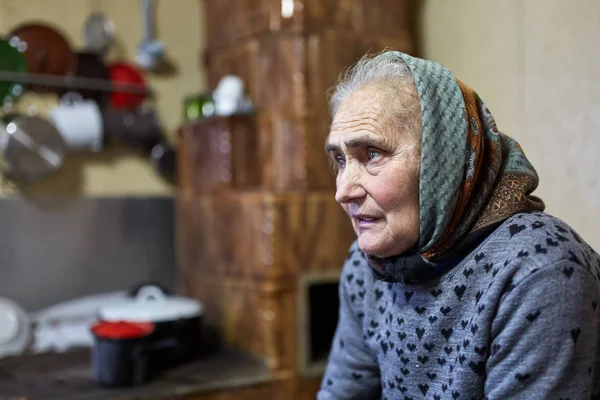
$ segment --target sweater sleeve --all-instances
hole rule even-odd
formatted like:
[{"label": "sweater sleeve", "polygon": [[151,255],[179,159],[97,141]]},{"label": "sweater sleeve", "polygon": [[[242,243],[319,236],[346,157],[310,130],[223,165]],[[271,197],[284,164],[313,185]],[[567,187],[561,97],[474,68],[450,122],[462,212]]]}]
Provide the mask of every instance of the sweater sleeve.
[{"label": "sweater sleeve", "polygon": [[485,394],[487,399],[528,399],[532,398],[547,399],[589,399],[598,389],[593,385],[598,382],[596,364],[598,348],[598,282],[592,274],[570,260],[563,260],[549,267],[536,270],[514,286],[508,286],[491,328],[491,341],[490,354],[486,366]]},{"label": "sweater sleeve", "polygon": [[361,305],[353,305],[359,301],[355,293],[355,302],[351,301],[352,291],[349,281],[356,278],[351,269],[359,269],[348,261],[342,272],[339,287],[339,297],[340,303],[338,324],[334,337],[326,369],[320,390],[317,396],[317,400],[350,399],[359,399],[364,400],[380,398],[380,375],[377,360],[364,341],[361,319]]}]

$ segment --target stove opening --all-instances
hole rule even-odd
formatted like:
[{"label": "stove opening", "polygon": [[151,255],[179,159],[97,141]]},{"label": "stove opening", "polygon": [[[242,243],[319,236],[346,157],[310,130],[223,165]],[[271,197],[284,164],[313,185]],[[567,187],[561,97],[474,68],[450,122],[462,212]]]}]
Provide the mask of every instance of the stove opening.
[{"label": "stove opening", "polygon": [[303,362],[302,368],[306,374],[318,374],[324,371],[337,325],[339,307],[338,286],[339,272],[332,276],[314,276],[304,280],[302,308],[305,310],[299,314],[303,315],[301,326],[304,346],[300,346],[303,352],[300,358]]}]

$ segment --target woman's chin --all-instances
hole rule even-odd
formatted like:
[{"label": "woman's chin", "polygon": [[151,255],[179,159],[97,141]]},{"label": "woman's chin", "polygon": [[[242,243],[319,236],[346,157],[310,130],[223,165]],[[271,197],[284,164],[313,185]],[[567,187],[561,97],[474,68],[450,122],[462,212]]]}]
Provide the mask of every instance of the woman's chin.
[{"label": "woman's chin", "polygon": [[386,258],[396,256],[408,251],[410,247],[406,246],[390,246],[390,244],[382,241],[372,240],[372,238],[362,237],[358,236],[358,244],[360,251],[368,255],[373,256],[379,258]]},{"label": "woman's chin", "polygon": [[358,240],[358,244],[360,251],[368,255],[373,256],[380,258],[384,258],[388,256],[384,255],[386,254],[385,247],[380,243],[371,240],[365,239],[361,239],[359,236]]}]

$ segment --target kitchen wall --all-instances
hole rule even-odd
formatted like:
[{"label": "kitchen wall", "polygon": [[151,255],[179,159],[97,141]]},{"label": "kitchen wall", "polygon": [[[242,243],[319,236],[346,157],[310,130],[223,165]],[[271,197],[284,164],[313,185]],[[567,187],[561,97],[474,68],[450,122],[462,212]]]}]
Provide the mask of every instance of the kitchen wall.
[{"label": "kitchen wall", "polygon": [[424,0],[422,4],[422,48],[424,57],[433,59],[445,65],[480,94],[496,118],[499,128],[519,141],[538,171],[541,183],[538,192],[547,204],[547,211],[569,222],[596,250],[600,250],[600,234],[597,228],[600,214],[600,180],[598,173],[600,167],[600,91],[600,53],[598,49],[600,41],[600,3],[596,0],[451,0]]},{"label": "kitchen wall", "polygon": [[[171,75],[159,76],[148,75],[148,81],[156,93],[156,105],[161,119],[171,138],[175,137],[175,129],[181,121],[183,96],[204,89],[204,75],[200,64],[203,38],[202,21],[202,8],[200,0],[157,0],[157,14],[156,30],[159,37],[166,45],[170,63],[174,71]],[[122,148],[114,148],[99,154],[70,155],[65,166],[56,176],[25,189],[29,196],[62,195],[106,196],[153,195],[172,195],[174,188],[161,180],[144,157]],[[117,37],[116,46],[108,55],[108,60],[132,59],[142,38],[142,20],[139,0],[0,0],[0,34],[6,34],[18,24],[32,20],[42,21],[58,26],[68,38],[75,50],[83,45],[82,31],[86,19],[91,12],[101,12],[115,23]],[[56,100],[54,96],[27,95],[21,103],[23,107],[34,103],[44,114]],[[15,193],[16,189],[9,181],[0,182],[0,196]]]},{"label": "kitchen wall", "polygon": [[[156,281],[171,289],[175,288],[174,188],[159,178],[145,157],[123,148],[114,147],[97,154],[71,155],[57,175],[29,187],[17,188],[9,181],[0,181],[0,296],[9,297],[31,311],[80,296],[125,289],[144,281]],[[182,97],[204,89],[204,76],[201,64],[203,14],[200,0],[157,0],[157,35],[166,45],[172,73],[160,76],[147,75],[148,81],[155,93],[155,106],[170,138],[175,140],[175,131],[183,117]],[[42,21],[59,27],[76,50],[83,45],[82,32],[86,18],[93,12],[101,12],[114,22],[117,36],[116,45],[108,55],[108,61],[122,59],[131,60],[142,37],[142,22],[139,0],[0,0],[0,34],[6,34],[19,24],[31,21]],[[55,96],[43,96],[27,93],[18,106],[23,109],[34,104],[44,115],[57,101]],[[12,196],[22,191],[28,196]]]}]

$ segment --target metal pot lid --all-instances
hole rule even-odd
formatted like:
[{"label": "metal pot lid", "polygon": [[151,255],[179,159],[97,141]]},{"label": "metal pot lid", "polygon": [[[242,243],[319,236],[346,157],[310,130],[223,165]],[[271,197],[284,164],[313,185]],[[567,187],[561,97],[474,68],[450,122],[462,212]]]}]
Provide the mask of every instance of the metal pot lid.
[{"label": "metal pot lid", "polygon": [[[74,73],[76,66],[76,58],[69,43],[64,36],[55,29],[43,24],[26,24],[18,27],[11,32],[8,36],[10,44],[17,48],[24,56],[27,62],[29,73],[64,76]],[[33,85],[29,88],[35,91],[46,92],[55,90],[39,85]]]},{"label": "metal pot lid", "polygon": [[148,286],[140,289],[134,300],[126,301],[121,305],[115,305],[108,307],[101,308],[99,313],[102,320],[109,321],[150,322],[165,322],[183,319],[187,319],[201,316],[203,313],[203,305],[199,301],[189,298],[170,296],[166,296],[159,288],[152,286]]},{"label": "metal pot lid", "polygon": [[[24,57],[15,47],[10,44],[8,40],[0,39],[0,71],[27,73],[27,63]],[[6,81],[0,81],[0,105],[7,100],[9,101],[17,98],[24,92],[23,84]]]},{"label": "metal pot lid", "polygon": [[6,172],[12,177],[20,181],[27,182],[38,180],[58,170],[63,164],[66,146],[58,130],[47,120],[38,117],[16,114],[3,117],[2,131],[0,129],[0,146],[2,150]]}]

